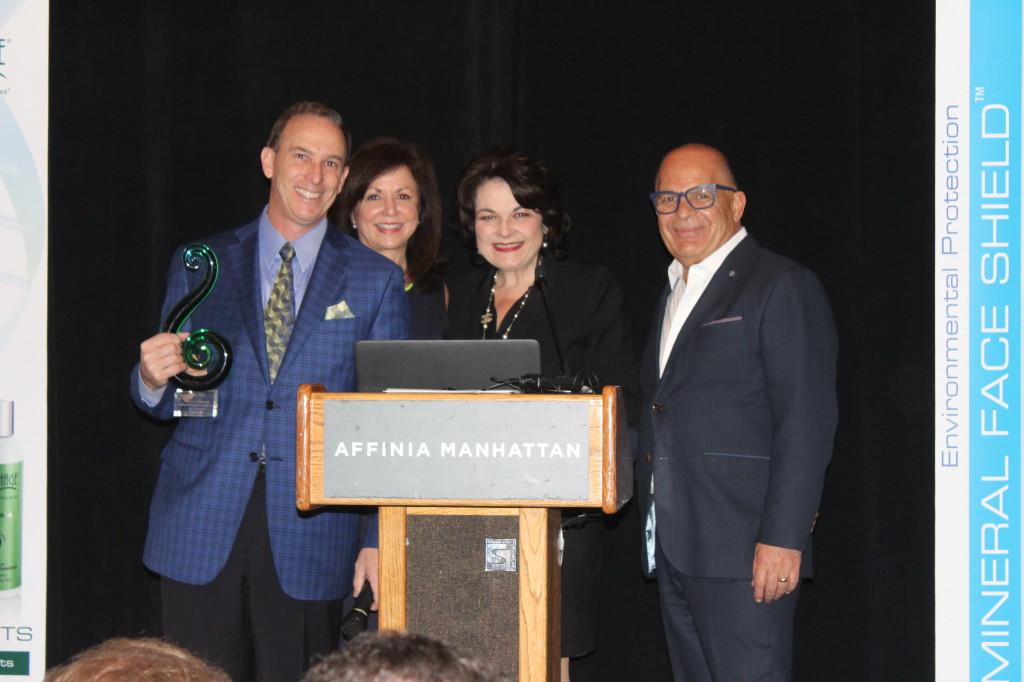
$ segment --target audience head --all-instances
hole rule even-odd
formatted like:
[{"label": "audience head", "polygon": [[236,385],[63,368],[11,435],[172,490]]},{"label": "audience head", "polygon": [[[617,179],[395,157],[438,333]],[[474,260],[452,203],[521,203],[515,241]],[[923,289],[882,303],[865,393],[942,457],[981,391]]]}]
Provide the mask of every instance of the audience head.
[{"label": "audience head", "polygon": [[185,650],[159,639],[151,638],[115,638],[80,652],[68,662],[47,672],[43,682],[164,682],[170,680],[177,682],[231,682],[231,678],[226,673]]},{"label": "audience head", "polygon": [[332,653],[310,668],[302,682],[507,682],[482,662],[460,654],[438,640],[423,635],[391,631],[362,633],[348,643],[342,651]]}]

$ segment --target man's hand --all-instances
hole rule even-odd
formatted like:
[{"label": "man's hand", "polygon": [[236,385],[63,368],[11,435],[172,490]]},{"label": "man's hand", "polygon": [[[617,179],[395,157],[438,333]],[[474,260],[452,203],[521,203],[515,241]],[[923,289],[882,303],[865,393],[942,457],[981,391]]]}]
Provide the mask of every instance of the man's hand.
[{"label": "man's hand", "polygon": [[187,331],[176,333],[160,333],[142,342],[140,349],[140,375],[143,382],[150,390],[155,391],[166,385],[170,377],[189,369],[182,358],[182,343],[188,336]]},{"label": "man's hand", "polygon": [[374,599],[371,609],[378,610],[378,597],[379,593],[378,584],[378,564],[379,556],[378,549],[366,547],[361,550],[355,562],[355,573],[353,581],[353,595],[357,595],[362,588],[365,581],[369,580]]},{"label": "man's hand", "polygon": [[802,555],[801,551],[760,543],[756,543],[755,550],[752,585],[756,602],[770,602],[791,593],[798,587]]}]

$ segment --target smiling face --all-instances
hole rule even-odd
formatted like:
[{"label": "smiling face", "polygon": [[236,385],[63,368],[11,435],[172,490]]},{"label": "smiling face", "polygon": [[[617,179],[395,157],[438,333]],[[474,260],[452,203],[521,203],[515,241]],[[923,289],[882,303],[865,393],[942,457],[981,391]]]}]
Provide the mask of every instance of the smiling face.
[{"label": "smiling face", "polygon": [[[659,229],[664,242],[670,253],[687,268],[704,260],[739,231],[745,204],[745,195],[741,192],[719,190],[713,207],[695,210],[684,200],[680,200],[677,212],[666,215],[658,214]],[[688,145],[672,151],[663,160],[658,172],[656,191],[683,192],[695,186],[710,183],[735,186],[724,157],[715,149],[698,145]]]},{"label": "smiling face", "polygon": [[475,203],[475,232],[478,251],[488,262],[503,272],[525,276],[533,273],[544,238],[544,228],[541,214],[537,211],[520,206],[506,181],[499,179],[491,179],[481,185],[477,191]]},{"label": "smiling face", "polygon": [[297,115],[289,121],[281,135],[276,150],[266,146],[261,153],[262,169],[271,182],[268,216],[272,225],[287,239],[292,240],[309,231],[321,221],[343,185],[347,172],[343,162],[347,152],[345,139],[339,127],[327,119],[311,115]]},{"label": "smiling face", "polygon": [[419,188],[408,166],[401,166],[394,170],[379,176],[370,183],[363,197],[355,206],[352,215],[360,242],[385,255],[404,267],[406,247],[418,225],[420,204]]}]

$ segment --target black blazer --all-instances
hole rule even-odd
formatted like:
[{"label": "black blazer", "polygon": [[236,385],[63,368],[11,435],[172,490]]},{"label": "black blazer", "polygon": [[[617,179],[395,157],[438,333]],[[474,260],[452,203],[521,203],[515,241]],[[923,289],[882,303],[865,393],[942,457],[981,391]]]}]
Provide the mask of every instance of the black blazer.
[{"label": "black blazer", "polygon": [[811,531],[821,496],[824,474],[831,457],[837,420],[836,382],[837,336],[827,297],[818,279],[810,270],[759,246],[749,235],[724,260],[679,333],[662,376],[658,377],[658,355],[667,289],[656,311],[650,337],[641,362],[643,408],[638,428],[637,485],[642,514],[651,504],[650,481],[654,473],[657,532],[662,551],[679,571],[695,577],[749,579],[756,542],[805,551],[800,575],[810,576]]},{"label": "black blazer", "polygon": [[[623,313],[623,296],[616,280],[606,268],[547,259],[543,262],[548,283],[547,292],[571,374],[587,368],[595,373],[601,385],[617,385],[622,386],[631,423],[635,422],[638,406],[639,386],[636,358],[631,334]],[[458,274],[449,281],[449,314],[451,339],[482,339],[481,317],[487,308],[494,274],[493,267]],[[560,375],[562,370],[541,292],[535,284],[512,328],[508,338],[539,340],[541,351],[542,373]],[[518,303],[511,308],[510,316],[517,309]],[[489,331],[494,336],[493,322]]]}]

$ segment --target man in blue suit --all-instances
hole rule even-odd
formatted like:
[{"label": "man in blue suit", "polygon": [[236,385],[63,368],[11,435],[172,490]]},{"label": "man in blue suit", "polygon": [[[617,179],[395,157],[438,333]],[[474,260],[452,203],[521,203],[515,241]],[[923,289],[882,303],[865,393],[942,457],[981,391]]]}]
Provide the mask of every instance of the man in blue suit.
[{"label": "man in blue suit", "polygon": [[[225,668],[235,680],[299,680],[313,655],[331,650],[338,641],[342,597],[369,578],[376,594],[376,535],[374,526],[360,549],[359,515],[329,509],[304,514],[295,507],[296,389],[302,383],[320,383],[330,391],[353,390],[353,345],[358,340],[406,338],[408,313],[401,269],[329,225],[324,216],[344,183],[349,145],[339,114],[321,104],[301,101],[280,116],[261,155],[262,170],[270,182],[269,204],[253,223],[202,240],[215,251],[220,263],[220,280],[190,321],[191,328],[209,328],[227,339],[233,348],[233,366],[226,380],[216,388],[217,416],[181,418],[161,457],[161,471],[152,502],[144,562],[160,575],[165,635]],[[176,391],[167,385],[170,377],[186,370],[180,345],[187,334],[162,333],[145,340],[131,383],[133,400],[144,412],[164,420],[172,417]],[[283,354],[268,362],[264,309],[284,296],[290,313]],[[182,268],[179,251],[172,260],[163,316],[197,284],[198,276]]]},{"label": "man in blue suit", "polygon": [[686,145],[668,153],[659,168],[653,200],[663,241],[674,258],[641,367],[644,413],[638,428],[637,482],[647,539],[646,567],[657,579],[674,679],[704,681],[786,680],[791,678],[792,628],[800,579],[811,575],[811,536],[838,420],[835,387],[837,337],[827,298],[817,278],[807,269],[759,246],[740,224],[746,201],[720,151],[701,145]]}]

